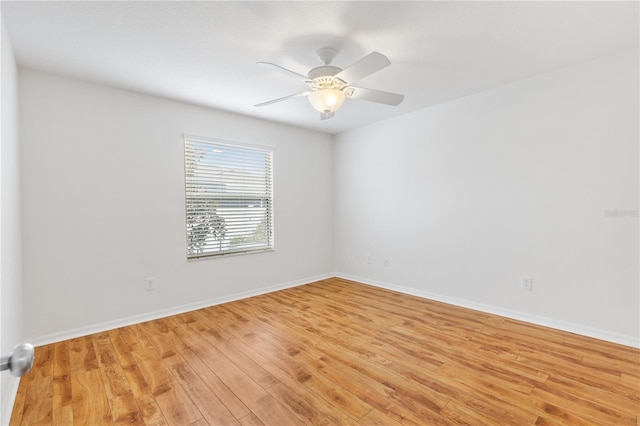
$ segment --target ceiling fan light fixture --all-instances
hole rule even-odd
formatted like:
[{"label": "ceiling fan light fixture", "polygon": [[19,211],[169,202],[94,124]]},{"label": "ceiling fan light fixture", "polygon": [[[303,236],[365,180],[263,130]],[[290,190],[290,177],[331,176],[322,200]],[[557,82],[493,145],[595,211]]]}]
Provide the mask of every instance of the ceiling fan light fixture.
[{"label": "ceiling fan light fixture", "polygon": [[352,85],[360,80],[392,64],[387,57],[378,52],[372,52],[345,69],[331,65],[332,60],[338,54],[337,50],[330,48],[323,48],[317,51],[320,60],[325,64],[311,69],[306,76],[271,63],[263,62],[258,62],[307,83],[309,90],[258,104],[254,106],[260,107],[302,96],[307,96],[313,108],[320,112],[321,119],[325,120],[335,116],[335,111],[339,109],[347,98],[367,101],[394,106],[398,105],[404,100],[404,95],[359,87]]},{"label": "ceiling fan light fixture", "polygon": [[334,112],[341,107],[345,100],[345,94],[342,90],[336,89],[320,89],[309,94],[308,98],[312,106],[321,113],[327,113]]}]

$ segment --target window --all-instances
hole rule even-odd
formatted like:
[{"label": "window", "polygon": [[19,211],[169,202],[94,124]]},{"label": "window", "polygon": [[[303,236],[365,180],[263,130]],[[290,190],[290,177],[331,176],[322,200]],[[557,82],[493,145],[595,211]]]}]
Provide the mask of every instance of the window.
[{"label": "window", "polygon": [[185,136],[186,225],[187,243],[187,258],[191,259],[237,253],[270,250],[273,246],[272,150],[235,144],[225,142]]}]

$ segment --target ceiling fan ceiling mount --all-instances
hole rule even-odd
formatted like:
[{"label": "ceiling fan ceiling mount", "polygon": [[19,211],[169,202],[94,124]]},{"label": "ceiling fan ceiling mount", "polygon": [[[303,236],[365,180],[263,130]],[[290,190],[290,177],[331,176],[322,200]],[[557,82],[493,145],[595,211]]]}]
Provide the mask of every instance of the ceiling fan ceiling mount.
[{"label": "ceiling fan ceiling mount", "polygon": [[330,47],[322,47],[317,50],[316,53],[318,57],[325,65],[329,65],[335,58],[339,52],[335,49]]}]

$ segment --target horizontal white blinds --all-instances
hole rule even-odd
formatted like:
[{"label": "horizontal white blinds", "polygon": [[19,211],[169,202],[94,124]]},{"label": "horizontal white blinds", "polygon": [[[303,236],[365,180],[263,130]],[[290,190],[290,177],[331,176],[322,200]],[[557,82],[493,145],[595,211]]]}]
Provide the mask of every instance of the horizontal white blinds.
[{"label": "horizontal white blinds", "polygon": [[185,136],[186,225],[187,235],[187,258],[194,258],[269,249],[273,248],[272,150],[244,146]]}]

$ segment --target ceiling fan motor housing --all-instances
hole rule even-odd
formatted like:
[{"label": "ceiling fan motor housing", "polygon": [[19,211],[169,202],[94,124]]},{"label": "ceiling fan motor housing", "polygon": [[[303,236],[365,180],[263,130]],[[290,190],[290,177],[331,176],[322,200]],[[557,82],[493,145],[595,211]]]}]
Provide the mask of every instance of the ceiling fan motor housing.
[{"label": "ceiling fan motor housing", "polygon": [[342,69],[334,66],[326,65],[325,66],[321,66],[314,68],[309,71],[308,76],[311,80],[321,77],[332,77],[342,71]]},{"label": "ceiling fan motor housing", "polygon": [[315,91],[330,89],[341,90],[346,86],[346,83],[340,79],[333,77],[343,70],[339,68],[331,66],[320,66],[311,70],[308,75],[311,80],[309,84],[310,88]]}]

